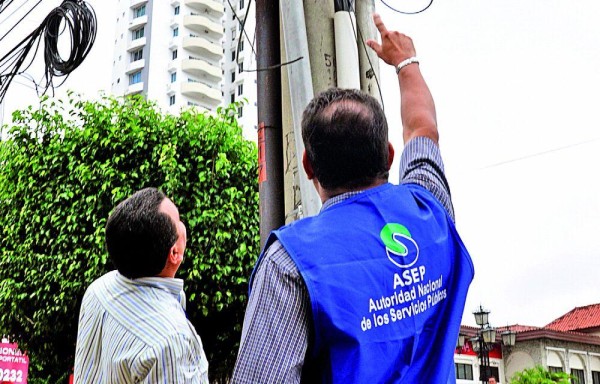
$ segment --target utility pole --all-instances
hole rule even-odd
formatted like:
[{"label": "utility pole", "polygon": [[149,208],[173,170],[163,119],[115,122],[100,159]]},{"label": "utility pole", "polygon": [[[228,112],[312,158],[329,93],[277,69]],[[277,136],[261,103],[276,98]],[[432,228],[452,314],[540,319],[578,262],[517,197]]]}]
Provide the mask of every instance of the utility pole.
[{"label": "utility pole", "polygon": [[260,232],[261,244],[262,248],[272,230],[278,228],[285,223],[283,185],[283,153],[281,103],[281,67],[280,42],[279,11],[279,1],[269,0],[256,0],[256,8],[257,68],[257,94],[259,165]]}]

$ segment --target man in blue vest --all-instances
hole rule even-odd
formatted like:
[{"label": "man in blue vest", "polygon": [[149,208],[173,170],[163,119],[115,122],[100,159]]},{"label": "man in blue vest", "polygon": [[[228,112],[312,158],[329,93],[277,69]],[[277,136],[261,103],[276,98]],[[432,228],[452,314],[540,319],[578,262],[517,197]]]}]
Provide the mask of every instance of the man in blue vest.
[{"label": "man in blue vest", "polygon": [[387,121],[378,102],[364,93],[354,90],[331,89],[315,97],[304,111],[302,133],[305,146],[303,165],[324,204],[319,215],[295,222],[272,233],[251,277],[250,293],[239,352],[232,383],[455,383],[453,356],[468,288],[474,274],[471,260],[454,227],[454,215],[437,141],[438,135],[434,102],[420,71],[412,39],[397,32],[388,32],[379,16],[373,18],[381,36],[381,44],[369,39],[367,43],[384,62],[395,67],[400,87],[404,147],[400,167],[400,186],[387,183],[394,152],[388,141]]}]

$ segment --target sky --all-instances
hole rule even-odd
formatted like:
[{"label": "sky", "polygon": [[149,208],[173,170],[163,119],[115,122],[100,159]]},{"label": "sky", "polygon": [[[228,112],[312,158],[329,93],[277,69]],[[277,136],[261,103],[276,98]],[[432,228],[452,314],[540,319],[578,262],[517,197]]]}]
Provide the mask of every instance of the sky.
[{"label": "sky", "polygon": [[[600,99],[600,3],[596,0],[435,0],[428,10],[416,15],[402,15],[386,8],[380,0],[375,0],[376,8],[389,29],[405,33],[413,38],[422,70],[436,103],[441,147],[456,213],[457,227],[472,257],[476,272],[467,299],[463,324],[476,325],[471,312],[481,305],[490,310],[490,321],[493,326],[516,324],[543,326],[577,306],[600,303],[600,235],[600,181],[595,172],[600,160],[600,125],[597,112]],[[116,0],[89,0],[98,17],[98,37],[89,57],[56,92],[59,97],[70,88],[92,99],[110,88]],[[392,68],[382,63],[380,70],[383,97],[391,132],[391,140],[397,150],[402,148],[397,82]],[[6,113],[29,104],[37,95],[20,80],[9,88],[4,105]],[[22,25],[23,30],[36,25],[58,1],[45,0]],[[427,5],[430,0],[387,0],[388,4],[405,11],[414,11]],[[4,11],[0,16],[0,33],[4,34],[7,28]],[[0,53],[5,52],[5,45],[15,39],[0,40]],[[391,174],[397,174],[398,165],[395,161]]]}]

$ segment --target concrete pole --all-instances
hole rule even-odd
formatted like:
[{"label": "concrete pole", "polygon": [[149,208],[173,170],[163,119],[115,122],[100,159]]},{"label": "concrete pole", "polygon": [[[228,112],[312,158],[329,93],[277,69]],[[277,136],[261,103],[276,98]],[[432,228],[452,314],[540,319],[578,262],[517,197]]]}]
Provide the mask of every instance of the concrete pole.
[{"label": "concrete pole", "polygon": [[379,59],[375,53],[364,43],[368,39],[377,39],[377,31],[372,19],[372,15],[375,11],[375,7],[374,0],[357,0],[355,4],[356,10],[356,17],[359,34],[357,40],[359,56],[360,78],[361,89],[377,99],[381,102],[380,87],[377,83],[379,80]]},{"label": "concrete pole", "polygon": [[271,231],[283,225],[285,221],[283,187],[282,123],[281,110],[281,68],[277,66],[280,62],[279,11],[279,2],[270,0],[256,0],[256,20],[257,64],[259,71],[257,75],[257,110],[258,114],[259,176],[260,227],[261,249]]}]

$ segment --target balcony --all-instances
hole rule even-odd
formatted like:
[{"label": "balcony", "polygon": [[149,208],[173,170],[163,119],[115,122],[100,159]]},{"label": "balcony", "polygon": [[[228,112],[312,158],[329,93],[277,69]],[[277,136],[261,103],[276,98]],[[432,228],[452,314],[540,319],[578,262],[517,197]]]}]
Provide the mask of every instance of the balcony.
[{"label": "balcony", "polygon": [[183,59],[181,67],[183,71],[193,75],[200,78],[204,78],[211,82],[218,83],[221,79],[222,74],[220,68],[213,65],[203,60],[193,59]]},{"label": "balcony", "polygon": [[208,86],[202,83],[196,82],[189,82],[185,83],[181,83],[181,93],[186,96],[192,98],[202,101],[207,104],[213,106],[218,106],[221,102],[221,94],[220,90],[215,89]]},{"label": "balcony", "polygon": [[130,8],[135,8],[145,3],[147,3],[148,0],[131,0],[130,3]]},{"label": "balcony", "polygon": [[199,37],[185,37],[182,44],[183,48],[189,51],[205,57],[210,60],[217,61],[221,59],[223,55],[222,49],[220,45],[213,43],[203,38]]},{"label": "balcony", "polygon": [[144,16],[137,17],[133,19],[129,22],[129,30],[134,30],[148,23],[148,15],[142,15]]},{"label": "balcony", "polygon": [[189,7],[193,9],[202,13],[208,14],[212,16],[219,19],[223,16],[224,12],[223,4],[217,1],[213,0],[185,0],[185,4]]},{"label": "balcony", "polygon": [[127,67],[126,72],[128,74],[135,72],[142,69],[145,65],[145,61],[144,59],[140,59],[133,62],[130,62]]},{"label": "balcony", "polygon": [[137,82],[139,83],[132,84],[128,86],[125,92],[125,95],[130,95],[142,92],[144,87],[144,83],[142,82]]},{"label": "balcony", "polygon": [[223,26],[219,23],[215,22],[204,16],[198,15],[186,15],[183,19],[183,25],[187,28],[196,32],[207,35],[210,39],[215,40],[220,40],[223,35]]},{"label": "balcony", "polygon": [[128,46],[127,51],[131,51],[130,52],[140,48],[146,45],[146,37],[142,37],[131,41]]}]

